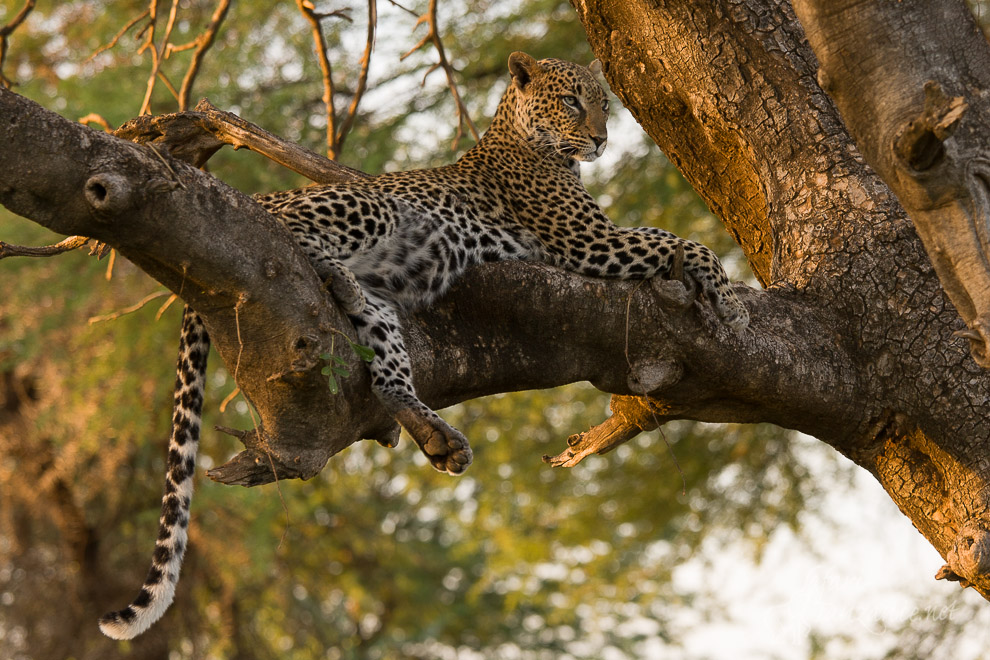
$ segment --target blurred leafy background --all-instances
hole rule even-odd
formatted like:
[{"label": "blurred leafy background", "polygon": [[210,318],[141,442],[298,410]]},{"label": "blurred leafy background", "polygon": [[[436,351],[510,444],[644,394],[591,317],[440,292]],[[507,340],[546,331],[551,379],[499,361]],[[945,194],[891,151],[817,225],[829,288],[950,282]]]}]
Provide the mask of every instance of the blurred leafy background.
[{"label": "blurred leafy background", "polygon": [[[157,524],[180,305],[161,310],[164,297],[114,320],[91,322],[163,289],[121,258],[112,267],[79,251],[52,259],[5,259],[0,267],[0,657],[14,659],[356,658],[588,658],[747,657],[738,650],[692,645],[713,623],[729,621],[735,610],[719,598],[718,565],[728,555],[741,571],[755,571],[782,533],[809,547],[808,571],[836,533],[829,522],[830,492],[859,492],[861,476],[828,449],[776,427],[675,423],[568,471],[552,470],[538,459],[606,416],[608,397],[583,383],[548,391],[503,394],[454,406],[443,414],[472,440],[476,458],[467,476],[455,479],[433,472],[409,441],[390,451],[373,444],[349,448],[313,480],[246,489],[223,487],[201,478],[194,501],[190,548],[175,604],[160,624],[133,643],[112,643],[96,630],[96,616],[129,600],[144,576]],[[133,28],[114,47],[89,57],[149,6],[138,0],[41,2],[12,37],[4,71],[19,92],[72,119],[96,112],[114,127],[138,113],[151,65]],[[203,64],[193,98],[207,96],[214,104],[319,152],[325,143],[320,77],[308,26],[293,2],[235,2]],[[441,72],[429,72],[437,53],[426,47],[400,60],[425,29],[413,27],[428,3],[409,0],[402,7],[383,1],[371,80],[340,161],[372,173],[446,163],[472,144],[469,136],[453,145],[457,114]],[[506,84],[505,61],[512,50],[585,62],[593,58],[568,2],[452,0],[439,4],[442,36],[470,115],[483,128]],[[739,277],[751,279],[738,248],[676,171],[621,109],[611,128],[611,152],[585,174],[590,188],[618,223],[660,226],[713,246]],[[979,602],[934,586],[911,599],[914,608],[948,608],[949,616],[902,616],[865,646],[856,631],[802,629],[792,644],[755,657],[965,658],[977,624],[988,630]],[[363,46],[365,8],[355,3],[346,19],[323,22],[342,108],[350,100]],[[253,154],[223,150],[208,165],[215,175],[248,194],[303,185],[299,177]],[[211,364],[204,425],[251,426],[240,398],[220,414],[220,403],[236,386],[216,355]],[[178,1],[173,43],[191,41],[207,25],[216,3],[204,0]],[[30,246],[53,242],[59,238],[0,208],[0,241]],[[202,467],[220,464],[239,450],[236,441],[207,429],[201,451]],[[151,100],[154,113],[176,111],[175,98],[159,83]],[[181,79],[189,51],[164,61],[163,75]],[[8,22],[24,3],[2,0],[0,26]],[[676,572],[688,564],[701,579],[677,579]],[[340,10],[340,3],[318,3],[317,9]]]}]

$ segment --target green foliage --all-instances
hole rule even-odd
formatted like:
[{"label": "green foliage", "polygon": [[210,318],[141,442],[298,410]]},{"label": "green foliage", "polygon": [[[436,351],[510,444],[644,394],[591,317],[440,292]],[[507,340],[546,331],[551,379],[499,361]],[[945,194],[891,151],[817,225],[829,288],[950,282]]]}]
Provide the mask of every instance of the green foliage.
[{"label": "green foliage", "polygon": [[[321,374],[328,378],[328,385],[331,393],[336,394],[341,390],[337,379],[344,379],[350,376],[350,372],[348,368],[346,359],[333,353],[333,344],[328,352],[322,353],[319,358],[327,364],[321,368]],[[374,350],[369,347],[357,343],[344,336],[353,353],[366,362],[371,362],[375,356]]]}]

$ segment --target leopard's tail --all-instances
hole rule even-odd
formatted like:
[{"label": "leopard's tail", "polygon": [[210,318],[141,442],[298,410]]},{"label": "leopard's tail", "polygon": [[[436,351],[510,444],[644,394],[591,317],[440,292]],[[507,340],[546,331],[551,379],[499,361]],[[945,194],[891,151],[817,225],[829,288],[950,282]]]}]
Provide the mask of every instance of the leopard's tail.
[{"label": "leopard's tail", "polygon": [[200,317],[187,305],[184,311],[180,340],[171,435],[169,443],[167,469],[158,536],[149,573],[137,597],[124,609],[106,614],[99,621],[103,633],[114,639],[131,639],[145,631],[160,618],[172,602],[187,543],[190,505],[193,489],[193,476],[199,438],[209,339]]}]

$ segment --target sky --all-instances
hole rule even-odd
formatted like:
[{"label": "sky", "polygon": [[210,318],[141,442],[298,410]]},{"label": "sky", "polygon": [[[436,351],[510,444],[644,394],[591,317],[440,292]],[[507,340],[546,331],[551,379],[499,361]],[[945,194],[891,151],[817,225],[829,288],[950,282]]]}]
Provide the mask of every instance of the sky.
[{"label": "sky", "polygon": [[[843,634],[854,638],[845,655],[833,647],[826,657],[879,658],[895,641],[895,633],[906,621],[919,628],[928,617],[947,617],[954,621],[962,620],[964,604],[983,601],[973,589],[962,590],[957,584],[933,579],[944,560],[900,511],[871,474],[839,457],[853,472],[852,484],[825,466],[827,455],[835,451],[813,438],[796,434],[800,456],[824,482],[827,493],[820,511],[805,513],[800,537],[785,527],[774,532],[759,562],[751,563],[748,552],[740,547],[710,558],[710,567],[696,560],[680,566],[674,575],[675,584],[684,589],[718,590],[711,598],[725,619],[706,622],[696,620],[684,643],[688,658],[732,658],[736,660],[796,660],[810,657],[809,632],[816,632],[829,639]],[[967,625],[968,643],[952,650],[949,656],[961,660],[983,658],[990,643],[990,609]],[[657,650],[656,658],[686,657]]]}]

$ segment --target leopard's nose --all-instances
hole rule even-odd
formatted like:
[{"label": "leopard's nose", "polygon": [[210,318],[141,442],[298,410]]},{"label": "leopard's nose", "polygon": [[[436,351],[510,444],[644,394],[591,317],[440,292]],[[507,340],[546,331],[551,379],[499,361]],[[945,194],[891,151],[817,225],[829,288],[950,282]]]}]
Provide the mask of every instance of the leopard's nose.
[{"label": "leopard's nose", "polygon": [[600,149],[607,140],[607,136],[592,136],[592,139],[596,147],[596,149]]}]

